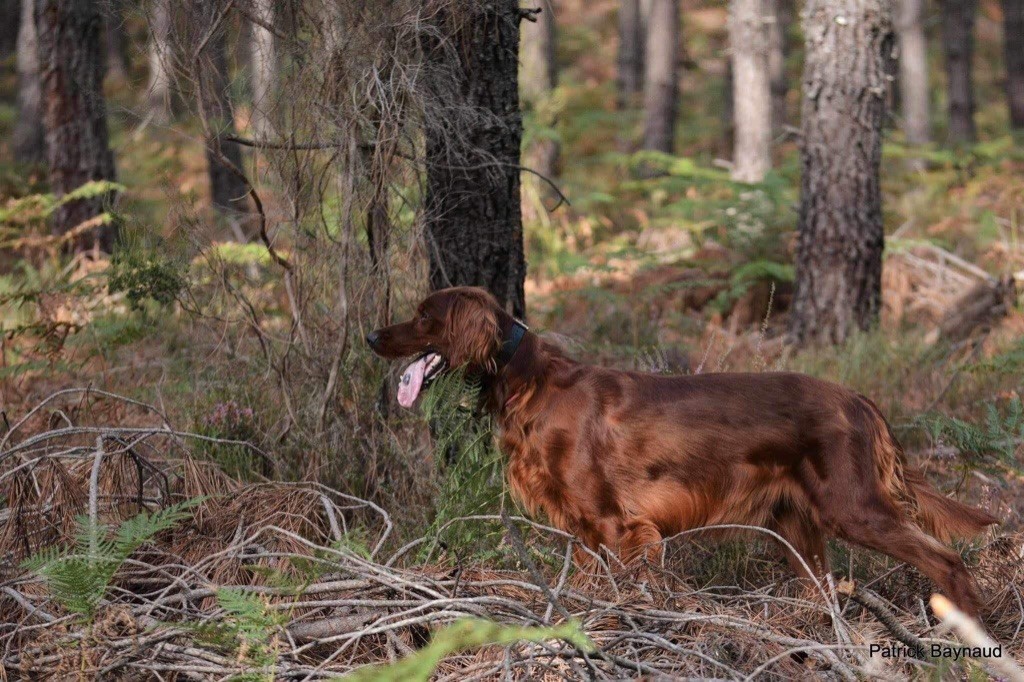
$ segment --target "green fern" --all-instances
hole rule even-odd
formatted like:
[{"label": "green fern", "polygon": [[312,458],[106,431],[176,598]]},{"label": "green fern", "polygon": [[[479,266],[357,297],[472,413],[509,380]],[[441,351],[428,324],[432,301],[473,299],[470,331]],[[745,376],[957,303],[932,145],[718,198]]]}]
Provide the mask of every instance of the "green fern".
[{"label": "green fern", "polygon": [[427,646],[395,663],[382,666],[369,666],[343,678],[348,682],[424,682],[430,678],[437,666],[445,657],[462,650],[491,645],[507,646],[522,641],[541,642],[552,639],[563,639],[581,651],[592,654],[596,649],[577,622],[572,622],[553,627],[530,627],[504,626],[484,620],[467,619],[458,621],[436,633]]},{"label": "green fern", "polygon": [[109,584],[119,568],[132,553],[159,533],[172,527],[188,516],[188,510],[203,500],[196,498],[151,513],[143,512],[127,520],[112,534],[106,526],[91,521],[88,517],[80,516],[77,520],[78,530],[73,548],[50,547],[23,561],[21,567],[40,576],[44,581],[51,595],[69,611],[91,619],[97,606],[106,594]]},{"label": "green fern", "polygon": [[253,592],[234,588],[220,588],[216,593],[218,604],[225,613],[217,621],[200,623],[180,622],[174,623],[175,628],[192,633],[199,642],[229,652],[248,668],[247,672],[230,678],[234,680],[259,681],[274,679],[273,669],[277,661],[277,648],[275,644],[275,636],[290,620],[289,612],[271,609],[265,598]]},{"label": "green fern", "polygon": [[1024,440],[1024,404],[1021,399],[1014,397],[1001,411],[993,402],[985,405],[985,418],[983,424],[974,424],[961,419],[942,415],[927,415],[920,420],[922,424],[934,440],[948,443],[964,454],[973,456],[975,463],[980,464],[993,459],[1005,466],[1015,468],[1015,452]]}]

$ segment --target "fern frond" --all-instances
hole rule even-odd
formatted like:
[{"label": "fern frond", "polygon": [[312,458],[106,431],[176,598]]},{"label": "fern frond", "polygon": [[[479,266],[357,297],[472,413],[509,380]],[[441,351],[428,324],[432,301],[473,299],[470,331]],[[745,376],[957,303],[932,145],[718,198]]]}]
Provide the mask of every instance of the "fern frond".
[{"label": "fern frond", "polygon": [[196,498],[160,510],[151,514],[144,512],[124,522],[112,537],[108,526],[94,522],[87,516],[78,516],[75,540],[72,548],[50,547],[23,561],[21,567],[42,577],[51,595],[69,611],[85,616],[91,617],[117,571],[132,552],[160,532],[171,527],[188,515],[187,510],[201,502],[203,498]]}]

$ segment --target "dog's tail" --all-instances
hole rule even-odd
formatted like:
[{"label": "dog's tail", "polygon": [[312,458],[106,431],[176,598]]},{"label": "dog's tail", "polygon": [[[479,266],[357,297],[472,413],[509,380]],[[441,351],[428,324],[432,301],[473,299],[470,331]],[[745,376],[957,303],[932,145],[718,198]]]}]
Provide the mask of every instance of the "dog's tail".
[{"label": "dog's tail", "polygon": [[904,467],[903,475],[905,484],[915,510],[915,519],[924,531],[944,542],[949,542],[955,538],[970,539],[984,531],[987,527],[998,522],[996,518],[984,511],[945,496],[929,484],[922,472],[910,467]]},{"label": "dog's tail", "polygon": [[904,451],[880,411],[869,399],[860,396],[868,405],[873,417],[871,421],[876,427],[874,451],[876,470],[883,487],[894,502],[904,507],[907,512],[924,531],[939,540],[947,543],[955,538],[971,539],[999,520],[986,512],[945,496],[931,485],[921,471],[907,464]]}]

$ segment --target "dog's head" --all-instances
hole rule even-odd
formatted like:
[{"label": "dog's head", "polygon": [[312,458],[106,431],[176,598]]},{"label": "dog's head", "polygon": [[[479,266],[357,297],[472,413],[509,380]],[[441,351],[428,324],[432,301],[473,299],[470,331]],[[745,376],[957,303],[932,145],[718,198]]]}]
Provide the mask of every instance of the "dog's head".
[{"label": "dog's head", "polygon": [[492,295],[484,289],[472,287],[455,287],[434,292],[419,304],[411,320],[373,331],[366,339],[373,351],[384,358],[393,359],[416,357],[403,374],[397,400],[404,407],[410,407],[423,388],[450,368],[464,367],[469,374],[492,374],[497,371],[497,360],[502,344],[502,321],[511,319]]}]

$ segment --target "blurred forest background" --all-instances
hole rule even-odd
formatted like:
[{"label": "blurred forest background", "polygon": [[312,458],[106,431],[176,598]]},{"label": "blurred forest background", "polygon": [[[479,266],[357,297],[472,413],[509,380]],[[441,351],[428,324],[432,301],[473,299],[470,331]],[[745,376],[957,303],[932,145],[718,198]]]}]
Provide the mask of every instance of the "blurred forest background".
[{"label": "blurred forest background", "polygon": [[[991,631],[1022,647],[1019,558],[1024,497],[1024,310],[1024,0],[536,0],[0,0],[0,533],[3,666],[27,674],[71,669],[88,676],[171,671],[183,678],[249,673],[317,679],[419,651],[432,628],[468,614],[526,626],[579,618],[603,656],[578,662],[565,650],[584,651],[574,630],[562,645],[512,645],[517,633],[488,633],[465,642],[500,644],[444,663],[448,675],[736,675],[864,672],[856,653],[779,654],[811,643],[897,636],[852,602],[813,606],[799,599],[770,543],[706,546],[687,538],[669,553],[690,591],[672,593],[672,608],[720,615],[683,635],[689,621],[630,621],[611,605],[589,621],[571,606],[560,536],[519,519],[486,428],[456,406],[462,386],[439,381],[418,413],[397,410],[395,371],[364,346],[366,332],[405,317],[428,290],[459,283],[484,286],[535,329],[557,335],[581,360],[656,373],[797,370],[846,384],[877,401],[912,458],[942,490],[990,510],[1005,523],[983,546],[963,550],[993,595]],[[926,584],[884,559],[836,546],[849,577],[884,576],[871,588],[913,632],[929,627]],[[100,530],[116,528],[120,539],[97,565]],[[321,586],[329,604],[298,599],[295,584]],[[498,589],[503,570],[519,571],[521,585]],[[145,632],[148,649],[122,643]],[[75,564],[75,542],[94,559]]]}]

